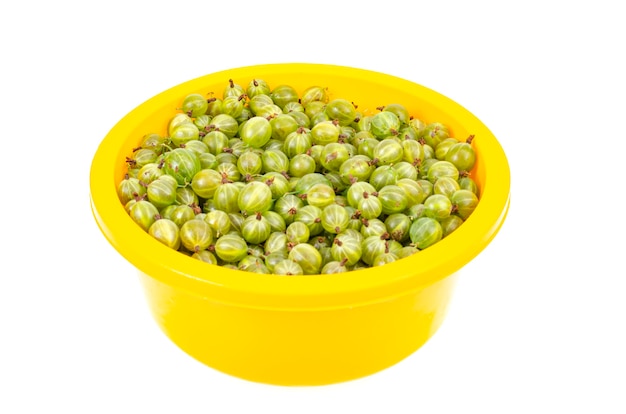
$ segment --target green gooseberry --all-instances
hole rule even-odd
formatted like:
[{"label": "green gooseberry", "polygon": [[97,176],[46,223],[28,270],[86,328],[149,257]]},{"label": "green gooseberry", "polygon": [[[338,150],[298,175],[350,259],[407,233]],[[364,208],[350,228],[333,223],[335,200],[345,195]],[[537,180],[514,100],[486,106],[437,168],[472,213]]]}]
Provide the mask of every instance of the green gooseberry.
[{"label": "green gooseberry", "polygon": [[224,177],[218,171],[211,169],[200,169],[193,177],[191,181],[191,188],[198,196],[207,199],[212,198],[217,188],[224,183]]},{"label": "green gooseberry", "polygon": [[304,223],[295,220],[287,226],[285,233],[289,242],[293,244],[305,243],[309,240],[310,236],[310,232],[309,227]]},{"label": "green gooseberry", "polygon": [[298,93],[291,85],[277,85],[270,93],[270,96],[275,104],[282,109],[287,103],[292,102],[298,102],[299,98]]},{"label": "green gooseberry", "polygon": [[326,102],[320,101],[312,101],[305,104],[303,104],[305,109],[305,114],[311,119],[314,117],[318,116],[320,114],[324,114],[322,115],[326,116],[325,111]]},{"label": "green gooseberry", "polygon": [[449,129],[443,124],[439,122],[432,122],[434,123],[427,124],[422,131],[420,138],[428,145],[435,150],[440,142],[450,137]]},{"label": "green gooseberry", "polygon": [[441,177],[449,177],[457,181],[459,177],[459,170],[451,162],[445,161],[436,161],[428,168],[427,175],[427,180],[434,184],[437,179]]},{"label": "green gooseberry", "polygon": [[452,204],[451,200],[447,196],[440,194],[433,194],[427,198],[424,202],[424,215],[438,220],[442,220],[450,215],[452,211]]},{"label": "green gooseberry", "polygon": [[308,204],[298,208],[296,213],[294,217],[294,221],[300,222],[305,224],[309,229],[309,236],[316,236],[320,234],[324,231],[321,221],[322,209],[314,205]]},{"label": "green gooseberry", "polygon": [[182,148],[176,148],[165,153],[163,157],[163,171],[174,178],[178,184],[184,186],[190,183],[194,175],[201,169],[200,160],[195,152]]},{"label": "green gooseberry", "polygon": [[207,249],[213,241],[213,236],[212,229],[206,221],[202,220],[186,220],[180,227],[180,236],[181,244],[188,250],[192,252],[198,252]]},{"label": "green gooseberry", "polygon": [[262,163],[261,156],[255,152],[251,151],[246,151],[239,156],[237,160],[237,167],[242,177],[247,177],[256,175],[260,173],[262,168]]},{"label": "green gooseberry", "polygon": [[348,148],[346,144],[334,143],[329,143],[324,146],[320,154],[319,160],[322,167],[330,171],[339,171],[342,164],[350,158],[350,154]]},{"label": "green gooseberry", "polygon": [[304,275],[312,275],[319,274],[322,266],[322,257],[319,251],[311,245],[307,243],[301,243],[292,247],[288,254],[288,258],[299,264],[302,269]]},{"label": "green gooseberry", "polygon": [[254,214],[254,213],[267,211],[272,206],[272,193],[269,187],[265,183],[257,181],[252,181],[245,184],[239,193],[237,201],[238,203],[239,210],[246,214]]},{"label": "green gooseberry", "polygon": [[265,266],[266,266],[270,273],[275,274],[275,266],[280,262],[288,259],[288,255],[286,251],[279,251],[273,252],[265,256],[264,261]]},{"label": "green gooseberry", "polygon": [[236,263],[248,256],[248,244],[241,236],[234,234],[226,234],[217,239],[214,245],[215,254],[222,260],[228,263]]},{"label": "green gooseberry", "polygon": [[310,103],[316,101],[323,103],[327,103],[329,99],[328,88],[320,86],[315,85],[309,87],[304,90],[300,99],[300,103],[305,107]]},{"label": "green gooseberry", "polygon": [[182,104],[182,108],[183,112],[189,116],[194,118],[199,116],[205,114],[208,107],[208,103],[205,97],[200,94],[196,93],[192,93],[187,95],[183,100]]},{"label": "green gooseberry", "polygon": [[306,196],[306,201],[308,204],[322,209],[329,205],[334,203],[335,199],[335,192],[333,188],[329,185],[325,183],[318,183],[313,185],[304,193]]},{"label": "green gooseberry", "polygon": [[261,148],[269,141],[272,136],[272,128],[269,121],[265,118],[261,116],[254,116],[244,124],[239,134],[242,141],[247,145],[254,148]]},{"label": "green gooseberry", "polygon": [[377,191],[373,185],[366,181],[359,181],[348,187],[346,194],[346,198],[349,205],[355,208],[358,208],[358,204],[361,199],[367,194],[371,194]]},{"label": "green gooseberry", "polygon": [[227,213],[236,213],[240,211],[238,200],[241,191],[239,186],[234,183],[223,183],[215,189],[212,200],[216,209],[221,210]]},{"label": "green gooseberry", "polygon": [[146,194],[146,187],[139,178],[129,177],[127,174],[122,181],[118,184],[117,189],[118,198],[120,199],[121,203],[125,205],[130,201],[139,198],[145,194]]},{"label": "green gooseberry", "polygon": [[479,201],[478,197],[472,191],[468,190],[460,189],[453,193],[450,198],[453,208],[454,213],[460,217],[465,220],[471,215],[477,206]]},{"label": "green gooseberry", "polygon": [[199,207],[199,197],[192,188],[188,187],[176,187],[176,193],[175,204],[185,204],[194,207]]},{"label": "green gooseberry", "polygon": [[273,231],[268,237],[264,243],[264,250],[267,255],[277,252],[282,252],[287,254],[288,250],[287,245],[288,241],[287,235],[282,231]]},{"label": "green gooseberry", "polygon": [[248,216],[243,222],[241,226],[241,235],[248,243],[255,244],[259,244],[265,242],[271,233],[272,231],[269,221],[259,212]]},{"label": "green gooseberry", "polygon": [[322,121],[317,123],[311,128],[310,133],[313,144],[318,145],[325,145],[331,143],[335,143],[339,141],[340,128],[336,124],[331,121]]},{"label": "green gooseberry", "polygon": [[403,160],[404,152],[402,145],[398,140],[390,138],[384,138],[374,147],[373,152],[373,159],[380,165],[385,165],[394,164]]},{"label": "green gooseberry", "polygon": [[348,272],[348,268],[346,266],[345,261],[330,261],[323,266],[320,272],[320,274],[330,274],[343,273]]},{"label": "green gooseberry", "polygon": [[352,236],[347,233],[339,233],[333,240],[331,248],[331,253],[333,260],[344,263],[344,265],[352,266],[360,260],[362,255],[362,250],[361,241],[359,238]]},{"label": "green gooseberry", "polygon": [[303,275],[304,271],[302,267],[295,260],[288,258],[279,262],[274,265],[273,273],[277,275]]},{"label": "green gooseberry", "polygon": [[176,147],[184,147],[186,143],[190,141],[199,139],[199,134],[200,132],[198,128],[195,124],[191,122],[187,122],[179,125],[174,128],[171,132],[169,138],[172,144]]},{"label": "green gooseberry", "polygon": [[267,149],[261,154],[262,166],[262,170],[264,173],[273,172],[277,172],[282,174],[286,174],[289,168],[290,161],[286,154],[279,149]]},{"label": "green gooseberry", "polygon": [[265,80],[261,79],[252,79],[248,84],[246,90],[246,95],[251,99],[258,95],[265,95],[269,97],[271,90],[269,84]]},{"label": "green gooseberry", "polygon": [[292,132],[288,135],[285,138],[282,150],[287,156],[287,157],[291,158],[299,154],[305,154],[312,146],[312,142],[309,129],[300,126],[297,130]]},{"label": "green gooseberry", "polygon": [[426,249],[442,239],[443,235],[443,231],[441,225],[436,219],[429,217],[421,217],[413,221],[409,232],[412,243],[420,250]]},{"label": "green gooseberry", "polygon": [[386,226],[382,220],[378,219],[362,219],[362,225],[360,231],[364,238],[372,236],[383,236],[387,231]]},{"label": "green gooseberry", "polygon": [[382,212],[385,214],[399,213],[405,210],[408,206],[409,201],[405,190],[397,185],[386,185],[378,191],[378,197],[382,204]]},{"label": "green gooseberry", "polygon": [[388,239],[388,235],[386,232],[381,235],[375,235],[369,236],[364,239],[362,243],[362,253],[361,260],[365,263],[371,266],[373,263],[376,257],[389,251],[387,239]]},{"label": "green gooseberry", "polygon": [[147,232],[152,224],[156,221],[159,215],[158,209],[150,202],[146,200],[140,200],[135,202],[130,206],[129,210],[129,214],[133,221],[139,225],[143,230]]},{"label": "green gooseberry", "polygon": [[204,219],[209,225],[213,232],[214,239],[216,239],[227,233],[231,230],[231,221],[227,213],[221,210],[212,210],[207,212]]},{"label": "green gooseberry", "polygon": [[367,181],[374,170],[376,168],[371,159],[363,155],[355,155],[355,156],[345,161],[340,167],[339,172],[342,179],[346,184],[353,184],[358,181]]},{"label": "green gooseberry", "polygon": [[266,94],[260,94],[258,95],[251,96],[249,101],[248,106],[253,114],[256,115],[264,106],[273,105],[274,104],[270,96]]},{"label": "green gooseberry", "polygon": [[271,134],[271,138],[281,141],[284,141],[289,134],[296,131],[299,127],[298,122],[292,117],[288,115],[284,114],[279,114],[271,119],[269,122],[272,130]]},{"label": "green gooseberry", "polygon": [[151,224],[147,232],[153,237],[165,245],[175,250],[179,249],[181,244],[180,233],[178,225],[171,220],[164,218],[159,218]]},{"label": "green gooseberry", "polygon": [[184,113],[176,113],[170,120],[168,124],[168,135],[171,136],[173,131],[180,125],[185,124],[193,124],[193,119],[188,115]]},{"label": "green gooseberry", "polygon": [[243,94],[245,94],[245,89],[240,85],[235,83],[233,79],[229,79],[228,84],[224,89],[223,92],[223,97],[224,99],[229,96],[239,96]]},{"label": "green gooseberry", "polygon": [[218,265],[218,261],[214,254],[208,250],[201,250],[197,252],[195,252],[190,256],[193,258],[204,262],[210,264],[214,265]]},{"label": "green gooseberry", "polygon": [[375,169],[371,174],[369,178],[369,183],[373,185],[376,190],[380,190],[382,188],[387,185],[396,185],[398,178],[398,174],[396,169],[389,165],[382,165],[375,168]]},{"label": "green gooseberry", "polygon": [[288,193],[277,199],[274,204],[274,211],[280,215],[284,220],[287,225],[291,224],[293,222],[298,211],[301,208],[305,205],[301,198],[293,194]]},{"label": "green gooseberry", "polygon": [[383,107],[383,111],[393,112],[398,118],[401,124],[407,124],[410,120],[410,115],[407,109],[404,105],[397,103],[391,103]]},{"label": "green gooseberry", "polygon": [[445,160],[450,162],[456,166],[459,171],[469,171],[473,168],[476,161],[476,154],[471,144],[474,136],[470,136],[465,142],[461,142],[454,145],[446,152]]},{"label": "green gooseberry", "polygon": [[131,167],[140,169],[144,166],[151,163],[156,163],[158,159],[158,154],[154,149],[150,148],[140,148],[133,151],[131,156],[126,159],[127,164]]},{"label": "green gooseberry", "polygon": [[440,224],[442,228],[442,238],[446,237],[460,227],[464,223],[463,219],[458,216],[453,214],[442,220],[440,220]]},{"label": "green gooseberry", "polygon": [[479,196],[479,189],[477,184],[475,180],[468,176],[463,176],[458,179],[459,189],[463,189],[471,191],[477,196]]},{"label": "green gooseberry", "polygon": [[354,122],[357,117],[356,109],[352,103],[352,102],[342,98],[337,98],[328,102],[325,108],[325,112],[330,120],[336,120],[340,126],[347,126]]},{"label": "green gooseberry", "polygon": [[398,117],[395,113],[388,111],[381,111],[372,116],[369,125],[369,130],[376,138],[383,139],[389,136],[397,135],[401,127],[401,123]]},{"label": "green gooseberry", "polygon": [[180,227],[186,222],[191,220],[195,218],[196,212],[191,206],[185,205],[177,205],[170,211],[169,218]]},{"label": "green gooseberry", "polygon": [[202,142],[207,146],[208,152],[214,155],[217,155],[223,152],[225,148],[229,148],[229,137],[223,132],[219,130],[214,130],[205,134],[202,138]]},{"label": "green gooseberry", "polygon": [[358,210],[362,218],[369,219],[373,219],[378,217],[382,214],[383,208],[382,201],[376,196],[372,194],[365,193],[358,203]]},{"label": "green gooseberry", "polygon": [[306,154],[298,154],[290,159],[289,168],[288,172],[290,176],[295,177],[301,177],[305,175],[310,173],[314,173],[316,169],[316,164],[314,159],[310,155]]},{"label": "green gooseberry", "polygon": [[177,194],[177,186],[176,182],[172,183],[172,181],[168,179],[163,179],[160,177],[150,183],[147,188],[146,192],[148,200],[158,209],[161,209],[175,202]]},{"label": "green gooseberry", "polygon": [[322,209],[321,220],[322,225],[325,230],[329,233],[338,234],[342,232],[347,228],[350,221],[350,216],[346,209],[336,204],[330,204]]},{"label": "green gooseberry", "polygon": [[395,213],[388,216],[384,221],[387,231],[392,239],[400,242],[404,242],[409,239],[409,233],[410,227],[412,223],[411,219],[405,214],[401,213]]},{"label": "green gooseberry", "polygon": [[449,149],[460,141],[453,137],[448,137],[450,138],[443,139],[437,146],[435,150],[435,158],[439,159],[440,160],[445,160],[446,155]]},{"label": "green gooseberry", "polygon": [[289,111],[291,112],[287,112],[287,115],[292,117],[298,123],[299,127],[310,128],[311,126],[311,121],[307,115],[303,112],[295,111]]},{"label": "green gooseberry", "polygon": [[272,210],[268,210],[262,213],[267,220],[270,225],[271,230],[274,232],[284,232],[287,225],[285,221],[281,215],[276,212]]},{"label": "green gooseberry", "polygon": [[236,119],[232,116],[224,113],[220,113],[212,118],[211,123],[208,127],[205,128],[207,132],[212,132],[210,131],[217,130],[223,132],[229,138],[233,138],[237,134],[239,129],[239,125]]},{"label": "green gooseberry", "polygon": [[238,96],[231,95],[223,99],[222,106],[222,114],[226,114],[231,116],[236,119],[240,117],[243,111],[247,96],[248,95],[242,94]]}]

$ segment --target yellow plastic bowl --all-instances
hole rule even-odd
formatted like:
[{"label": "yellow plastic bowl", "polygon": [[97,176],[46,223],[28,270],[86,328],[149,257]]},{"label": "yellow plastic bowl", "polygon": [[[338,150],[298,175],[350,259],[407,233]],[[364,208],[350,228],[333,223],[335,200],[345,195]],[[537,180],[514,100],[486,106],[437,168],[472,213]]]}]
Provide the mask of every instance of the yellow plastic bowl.
[{"label": "yellow plastic bowl", "polygon": [[[140,105],[119,121],[102,141],[92,161],[90,176],[91,209],[100,230],[113,247],[138,270],[152,314],[163,332],[185,352],[210,367],[237,377],[257,382],[282,385],[322,385],[356,379],[387,368],[415,352],[433,335],[443,322],[459,270],[485,248],[497,233],[506,217],[509,203],[510,175],[507,159],[498,141],[483,123],[460,105],[433,90],[394,76],[356,68],[319,64],[290,63],[242,67],[210,74],[181,84],[159,94]],[[462,226],[440,242],[408,258],[380,267],[332,275],[304,276],[284,276],[253,274],[210,265],[188,257],[161,244],[133,222],[118,199],[116,188],[125,173],[125,159],[146,133],[156,132],[165,135],[169,119],[178,112],[183,98],[190,93],[215,93],[219,97],[230,79],[244,86],[253,78],[264,79],[272,87],[288,83],[301,92],[311,85],[327,86],[333,99],[342,97],[357,103],[359,111],[374,114],[378,106],[393,103],[403,103],[412,115],[426,122],[438,121],[448,125],[453,136],[463,139],[473,133],[478,160],[472,174],[481,191],[479,205]]]}]

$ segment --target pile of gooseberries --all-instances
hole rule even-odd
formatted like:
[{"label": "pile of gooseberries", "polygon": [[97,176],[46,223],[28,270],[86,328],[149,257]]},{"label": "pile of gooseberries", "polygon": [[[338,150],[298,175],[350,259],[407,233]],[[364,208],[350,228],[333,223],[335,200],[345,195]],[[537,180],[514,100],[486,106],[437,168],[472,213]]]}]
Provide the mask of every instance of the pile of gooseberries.
[{"label": "pile of gooseberries", "polygon": [[470,174],[476,160],[471,137],[456,139],[445,124],[425,121],[411,116],[403,103],[389,103],[369,113],[359,112],[357,104],[345,98],[332,98],[327,88],[314,85],[300,92],[285,83],[271,88],[263,79],[251,79],[245,88],[230,79],[221,94],[188,93],[167,123],[167,133],[148,133],[126,159],[127,172],[117,187],[118,196],[132,220],[159,242],[193,258],[215,265],[251,272],[282,275],[309,275],[338,273],[382,265],[407,257],[431,246],[455,231],[472,214],[478,203],[480,190]]}]

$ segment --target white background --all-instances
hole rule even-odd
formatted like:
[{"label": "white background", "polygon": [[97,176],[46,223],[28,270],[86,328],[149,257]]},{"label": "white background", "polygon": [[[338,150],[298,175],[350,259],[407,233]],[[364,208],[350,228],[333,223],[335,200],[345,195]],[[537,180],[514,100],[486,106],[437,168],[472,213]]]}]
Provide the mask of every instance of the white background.
[{"label": "white background", "polygon": [[[203,2],[126,2],[4,2],[0,9],[1,200],[0,353],[0,413],[341,413],[352,412],[427,413],[626,413],[626,316],[624,180],[626,68],[623,55],[626,32],[616,1],[434,2],[365,1],[349,5],[335,1]],[[406,360],[376,375],[342,384],[309,388],[290,388],[256,384],[221,374],[194,361],[166,339],[150,316],[134,268],[118,255],[99,231],[90,213],[88,179],[90,163],[100,141],[119,119],[149,97],[191,78],[237,66],[281,62],[315,62],[354,66],[389,73],[429,87],[457,101],[478,116],[500,140],[508,156],[512,172],[511,211],[495,241],[463,269],[447,319],[432,340]]]}]

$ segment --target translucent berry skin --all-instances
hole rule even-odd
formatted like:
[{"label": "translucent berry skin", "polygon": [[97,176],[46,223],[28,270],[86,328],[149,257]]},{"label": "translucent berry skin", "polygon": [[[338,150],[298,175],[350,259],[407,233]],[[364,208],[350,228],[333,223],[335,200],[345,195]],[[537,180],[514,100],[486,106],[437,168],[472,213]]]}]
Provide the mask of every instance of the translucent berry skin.
[{"label": "translucent berry skin", "polygon": [[362,248],[360,239],[349,235],[348,233],[341,233],[335,238],[331,247],[331,254],[334,260],[340,262],[345,262],[345,265],[351,266],[357,263],[361,259],[362,253]]},{"label": "translucent berry skin", "polygon": [[382,212],[385,214],[399,213],[405,210],[408,206],[408,198],[406,192],[399,185],[387,185],[378,192],[378,197],[382,204]]},{"label": "translucent berry skin", "polygon": [[478,197],[471,191],[462,189],[455,192],[451,197],[451,202],[454,207],[455,214],[465,220],[470,216],[477,206],[479,201]]},{"label": "translucent berry skin", "polygon": [[428,217],[421,217],[413,222],[410,229],[410,238],[415,247],[421,250],[425,249],[429,247],[442,239],[443,235],[443,231],[441,225],[436,219]]},{"label": "translucent berry skin", "polygon": [[446,218],[451,215],[452,209],[452,204],[451,200],[447,196],[440,194],[433,194],[427,198],[424,202],[424,214],[426,217],[430,217],[440,221],[441,220]]},{"label": "translucent berry skin", "polygon": [[370,125],[370,130],[374,136],[380,139],[384,138],[391,135],[397,135],[401,127],[401,123],[398,117],[395,113],[388,111],[383,111],[376,114],[371,118]]},{"label": "translucent berry skin", "polygon": [[149,228],[148,233],[153,237],[165,245],[175,250],[178,250],[181,244],[179,228],[174,222],[168,219],[161,218],[155,221]]},{"label": "translucent berry skin", "polygon": [[157,220],[159,212],[157,208],[153,204],[145,200],[141,200],[136,202],[131,206],[129,210],[129,214],[133,221],[139,225],[143,230],[147,232],[152,224]]},{"label": "translucent berry skin", "polygon": [[126,205],[125,204],[137,197],[140,197],[146,193],[146,187],[142,184],[138,178],[129,177],[122,180],[118,185],[117,190],[118,196],[122,204]]},{"label": "translucent berry skin", "polygon": [[455,165],[447,161],[436,161],[428,168],[427,177],[428,181],[434,184],[437,179],[441,177],[449,177],[457,181],[459,177],[459,171]]},{"label": "translucent berry skin", "polygon": [[312,275],[319,274],[322,266],[322,257],[319,251],[311,245],[307,243],[301,243],[293,246],[288,255],[288,258],[300,265],[305,275]]},{"label": "translucent berry skin", "polygon": [[341,98],[337,98],[332,100],[328,102],[325,108],[325,112],[331,120],[337,120],[340,125],[345,126],[349,125],[357,118],[357,114],[356,110],[351,102],[346,99]]},{"label": "translucent berry skin", "polygon": [[272,230],[269,222],[262,214],[258,213],[247,217],[241,225],[241,235],[248,243],[256,245],[265,242],[270,235]]},{"label": "translucent berry skin", "polygon": [[334,234],[338,234],[346,230],[350,221],[350,216],[346,210],[346,209],[336,204],[332,204],[327,206],[322,210],[321,221],[322,225],[327,232]]},{"label": "translucent berry skin", "polygon": [[274,269],[274,274],[287,276],[294,275],[303,275],[304,273],[303,269],[297,262],[290,258],[287,258],[275,264]]},{"label": "translucent berry skin", "polygon": [[373,151],[374,160],[376,160],[378,165],[390,165],[402,161],[404,154],[404,150],[400,142],[395,139],[389,138],[385,138],[380,141]]},{"label": "translucent berry skin", "polygon": [[214,245],[216,255],[222,260],[229,263],[232,263],[240,261],[248,255],[248,246],[245,240],[240,236],[232,234],[228,234],[219,238]]},{"label": "translucent berry skin", "polygon": [[181,242],[185,248],[192,252],[198,252],[207,249],[213,241],[213,234],[210,225],[202,220],[187,220],[180,228],[180,236]]},{"label": "translucent berry skin", "polygon": [[331,204],[335,203],[335,193],[332,187],[324,183],[317,183],[309,188],[306,193],[306,200],[308,204],[322,209]]},{"label": "translucent berry skin", "polygon": [[174,178],[178,184],[183,186],[191,183],[193,177],[201,168],[200,160],[195,152],[182,148],[177,148],[165,153],[163,159],[163,171]]},{"label": "translucent berry skin", "polygon": [[253,181],[246,184],[240,192],[238,198],[238,206],[241,211],[247,214],[252,214],[269,210],[271,206],[272,194],[271,190],[265,183]]},{"label": "translucent berry skin", "polygon": [[463,171],[470,171],[473,167],[476,161],[476,156],[475,152],[470,143],[464,142],[453,145],[447,152],[445,158],[446,161],[450,162],[456,166],[458,170]]},{"label": "translucent berry skin", "polygon": [[256,116],[246,121],[239,134],[243,142],[247,145],[254,148],[262,148],[270,139],[272,135],[272,129],[270,123],[266,118],[260,116]]},{"label": "translucent berry skin", "polygon": [[223,182],[223,178],[220,173],[212,169],[201,169],[192,177],[191,184],[193,191],[199,196],[206,199],[212,198],[216,190]]}]

